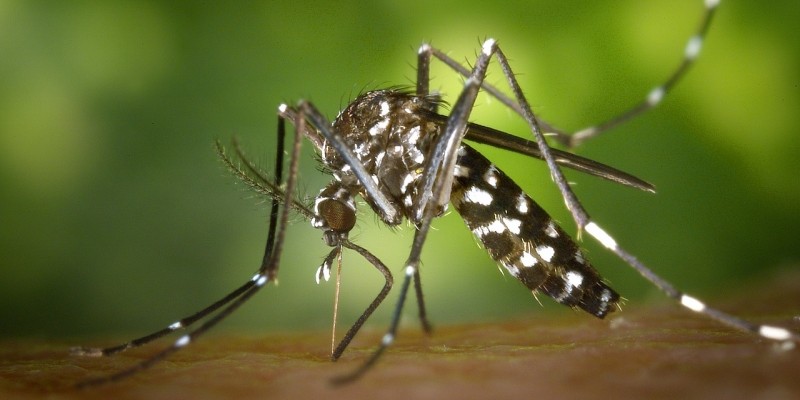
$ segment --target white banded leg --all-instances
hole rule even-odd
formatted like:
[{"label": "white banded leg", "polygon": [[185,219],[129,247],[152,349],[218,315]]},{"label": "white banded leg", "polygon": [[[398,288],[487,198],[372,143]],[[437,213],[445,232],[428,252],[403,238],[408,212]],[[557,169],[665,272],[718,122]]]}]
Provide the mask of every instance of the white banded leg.
[{"label": "white banded leg", "polygon": [[[285,237],[285,231],[292,206],[285,206],[279,214],[279,204],[291,205],[295,203],[293,196],[297,182],[300,152],[303,135],[300,133],[306,131],[305,120],[301,119],[296,126],[293,144],[290,151],[289,176],[285,184],[284,199],[273,198],[270,219],[267,243],[262,264],[257,273],[245,284],[224,298],[192,316],[178,321],[159,331],[123,345],[102,350],[94,349],[74,349],[72,354],[93,356],[108,355],[149,342],[174,331],[184,328],[224,306],[218,313],[205,320],[199,327],[177,339],[172,345],[133,366],[113,374],[80,382],[75,386],[82,388],[120,380],[152,366],[178,350],[190,344],[198,337],[220,322],[236,310],[271,280],[276,278]],[[283,120],[279,119],[279,150],[276,159],[276,171],[282,172],[284,124]],[[276,173],[274,185],[280,188],[282,176]]]},{"label": "white banded leg", "polygon": [[709,307],[703,302],[695,297],[691,296],[680,291],[671,284],[657,275],[632,255],[620,247],[616,241],[593,221],[586,225],[586,232],[595,238],[604,246],[622,259],[667,295],[677,301],[684,307],[694,312],[705,315],[721,323],[739,330],[755,334],[765,339],[784,343],[788,347],[794,347],[795,343],[800,342],[800,335],[782,327],[758,324],[739,318],[714,308]]},{"label": "white banded leg", "polygon": [[557,140],[568,147],[575,147],[590,139],[599,135],[659,105],[666,95],[680,80],[697,59],[701,51],[707,32],[720,0],[704,0],[705,10],[699,26],[695,33],[688,39],[684,51],[683,58],[680,64],[664,82],[650,90],[643,100],[628,110],[599,124],[581,129],[571,134],[556,129],[552,130]]},{"label": "white banded leg", "polygon": [[467,123],[476,98],[485,76],[489,61],[498,49],[496,41],[488,38],[483,44],[474,68],[465,83],[464,88],[452,108],[445,131],[437,140],[431,154],[427,157],[428,163],[424,169],[421,201],[415,212],[417,227],[408,259],[398,301],[395,308],[390,326],[379,346],[373,353],[371,357],[358,368],[350,373],[334,379],[333,382],[339,384],[351,382],[364,374],[378,361],[383,353],[394,341],[405,301],[411,282],[418,274],[421,252],[434,217],[434,210],[441,209],[442,201],[449,202],[449,194],[451,189],[458,148],[466,130]]},{"label": "white banded leg", "polygon": [[[701,51],[707,32],[720,0],[704,0],[704,11],[699,27],[687,42],[684,52],[682,61],[663,83],[650,90],[643,100],[626,111],[608,119],[604,122],[581,129],[573,133],[566,132],[540,119],[539,124],[543,131],[554,135],[559,142],[569,147],[574,147],[615,127],[651,109],[660,103],[664,97],[680,80],[694,63]],[[431,57],[435,57],[455,71],[465,77],[470,77],[470,71],[458,62],[443,52],[424,43],[418,51],[418,69],[417,94],[428,94],[429,68]],[[482,88],[505,105],[524,117],[523,108],[515,101],[490,84],[483,82]]]}]

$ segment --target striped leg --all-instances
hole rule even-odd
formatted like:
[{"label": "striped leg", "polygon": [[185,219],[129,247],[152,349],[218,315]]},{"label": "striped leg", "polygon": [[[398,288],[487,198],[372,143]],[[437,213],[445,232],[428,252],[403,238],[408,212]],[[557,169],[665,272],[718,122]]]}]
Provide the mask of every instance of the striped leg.
[{"label": "striped leg", "polygon": [[[699,56],[708,30],[720,0],[704,0],[704,11],[699,27],[689,39],[686,45],[682,61],[664,82],[650,90],[643,100],[629,109],[600,123],[579,130],[573,133],[564,131],[547,122],[539,120],[539,124],[543,131],[549,135],[553,135],[557,141],[568,147],[575,147],[590,139],[595,137],[646,112],[661,103],[665,96],[683,77]],[[417,93],[428,93],[429,69],[431,57],[438,59],[463,76],[468,78],[471,72],[460,63],[441,51],[426,44],[419,49],[418,58],[418,68]],[[481,88],[523,117],[524,112],[520,104],[504,94],[494,86],[484,82]]]},{"label": "striped leg", "polygon": [[796,342],[800,342],[800,335],[782,327],[767,325],[756,324],[707,306],[704,302],[677,289],[671,284],[657,275],[643,264],[637,258],[620,247],[612,237],[593,221],[586,225],[586,232],[593,236],[604,246],[622,259],[667,295],[691,311],[705,315],[719,322],[739,330],[749,332],[760,336],[766,339],[783,343],[786,348],[793,348]]},{"label": "striped leg", "polygon": [[[297,127],[290,154],[289,177],[285,186],[285,194],[282,200],[273,196],[267,242],[263,262],[257,273],[246,283],[232,293],[196,314],[178,321],[159,331],[122,345],[104,349],[82,348],[73,349],[73,355],[101,356],[114,354],[129,348],[140,346],[167,334],[186,327],[224,306],[222,310],[208,319],[197,328],[177,339],[172,345],[139,363],[131,367],[110,375],[79,382],[77,386],[82,388],[120,380],[150,367],[194,341],[198,337],[223,320],[248,300],[270,281],[276,279],[285,236],[285,231],[291,207],[284,207],[279,213],[279,204],[294,204],[293,194],[295,189],[302,135],[299,133],[305,131],[304,121]],[[283,141],[285,124],[281,118],[279,122],[278,146],[280,150],[276,160],[275,188],[281,186],[283,162]]]}]

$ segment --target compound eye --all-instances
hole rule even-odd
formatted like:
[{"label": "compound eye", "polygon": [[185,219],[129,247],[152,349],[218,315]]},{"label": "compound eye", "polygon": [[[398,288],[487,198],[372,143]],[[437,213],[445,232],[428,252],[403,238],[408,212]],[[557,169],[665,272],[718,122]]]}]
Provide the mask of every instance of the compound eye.
[{"label": "compound eye", "polygon": [[320,218],[324,220],[330,230],[339,233],[347,233],[354,227],[356,220],[355,210],[353,210],[347,205],[340,201],[332,199],[327,199],[320,202],[317,206],[317,210]]}]

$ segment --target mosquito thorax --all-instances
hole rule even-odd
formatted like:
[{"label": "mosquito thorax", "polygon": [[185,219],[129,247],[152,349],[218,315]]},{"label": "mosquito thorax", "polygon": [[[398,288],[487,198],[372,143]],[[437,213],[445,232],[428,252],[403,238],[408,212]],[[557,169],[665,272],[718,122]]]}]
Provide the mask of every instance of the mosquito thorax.
[{"label": "mosquito thorax", "polygon": [[428,151],[440,132],[440,126],[426,117],[440,104],[437,96],[419,96],[396,89],[388,89],[367,92],[359,96],[343,109],[332,124],[332,129],[339,133],[369,174],[382,193],[400,213],[394,218],[383,216],[379,207],[374,203],[341,155],[332,147],[324,144],[320,152],[325,168],[330,170],[335,180],[354,195],[359,193],[387,225],[398,225],[404,217],[412,220],[412,209],[419,197],[418,188]]}]

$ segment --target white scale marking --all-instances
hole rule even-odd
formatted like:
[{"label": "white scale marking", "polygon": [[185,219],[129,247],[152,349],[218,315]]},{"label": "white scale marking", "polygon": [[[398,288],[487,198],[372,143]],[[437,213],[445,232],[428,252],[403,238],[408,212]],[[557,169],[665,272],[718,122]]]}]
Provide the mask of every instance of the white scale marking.
[{"label": "white scale marking", "polygon": [[706,307],[704,303],[693,297],[683,294],[680,299],[680,303],[687,308],[691,310],[696,312],[700,312],[704,311]]},{"label": "white scale marking", "polygon": [[385,118],[371,127],[369,130],[369,134],[372,136],[376,136],[381,134],[385,131],[388,126],[390,122],[390,118]]},{"label": "white scale marking", "polygon": [[410,173],[406,174],[401,185],[400,192],[404,194],[407,192],[408,186],[411,183],[416,179],[416,174],[412,173]]},{"label": "white scale marking", "polygon": [[413,126],[409,131],[406,137],[406,141],[411,144],[414,145],[416,144],[419,138],[420,134],[420,127],[418,126]]},{"label": "white scale marking", "polygon": [[690,60],[692,60],[696,58],[700,52],[702,48],[702,38],[698,36],[693,36],[688,42],[686,46],[685,53],[685,57]]},{"label": "white scale marking", "polygon": [[494,39],[490,38],[483,43],[482,50],[484,54],[488,56],[492,54],[496,41]]},{"label": "white scale marking", "polygon": [[497,188],[498,182],[497,170],[495,166],[491,165],[488,170],[484,173],[483,178],[485,182],[494,188]]},{"label": "white scale marking", "polygon": [[521,231],[521,226],[522,222],[520,220],[511,218],[503,217],[502,216],[502,221],[509,231],[516,235],[519,235]]},{"label": "white scale marking", "polygon": [[660,103],[663,98],[665,94],[665,91],[663,87],[659,86],[651,90],[651,91],[647,96],[647,104],[651,106],[655,106]]},{"label": "white scale marking", "polygon": [[533,255],[528,252],[523,252],[522,256],[520,257],[520,261],[524,267],[531,267],[535,265],[538,261]]},{"label": "white scale marking", "polygon": [[[319,205],[323,202],[330,200],[330,197],[326,196],[320,196],[315,199],[314,209],[317,214],[319,214]],[[326,190],[324,188],[320,190],[320,194],[321,193]]]},{"label": "white scale marking", "polygon": [[182,323],[179,321],[176,322],[170,325],[169,326],[168,328],[173,331],[179,329],[183,327]]},{"label": "white scale marking", "polygon": [[468,177],[470,173],[470,168],[459,164],[456,164],[454,168],[454,175],[460,177]]},{"label": "white scale marking", "polygon": [[582,253],[579,248],[574,255],[574,260],[579,263],[582,264],[586,263],[585,262],[585,259]]},{"label": "white scale marking", "polygon": [[355,146],[355,152],[359,159],[369,154],[369,152],[366,143],[362,143]]},{"label": "white scale marking", "polygon": [[577,132],[572,136],[583,137],[585,136],[590,137],[595,135],[597,131],[597,127],[593,126],[582,129],[582,130]]},{"label": "white scale marking", "polygon": [[383,337],[381,342],[383,346],[388,346],[392,344],[394,340],[394,335],[390,333],[386,333]]},{"label": "white scale marking", "polygon": [[759,329],[758,333],[763,337],[774,340],[789,340],[792,336],[791,332],[784,328],[767,325],[761,325]]},{"label": "white scale marking", "polygon": [[528,203],[528,199],[527,199],[525,194],[521,193],[518,198],[516,206],[517,210],[518,211],[522,214],[526,214],[529,210]]},{"label": "white scale marking", "polygon": [[601,294],[600,298],[601,302],[600,310],[598,311],[605,313],[607,309],[608,305],[609,300],[610,301],[611,297],[611,293],[608,289],[604,289]]},{"label": "white scale marking", "polygon": [[570,294],[574,288],[579,288],[583,281],[583,275],[578,272],[572,271],[566,272],[567,284],[567,290]]},{"label": "white scale marking", "polygon": [[488,225],[484,226],[480,226],[472,230],[473,233],[480,238],[489,233],[492,232],[500,234],[504,232],[508,228],[501,220],[497,220],[497,219]]},{"label": "white scale marking", "polygon": [[594,222],[589,222],[585,227],[585,231],[594,237],[603,245],[607,248],[613,250],[617,250],[617,244],[615,240],[607,233]]},{"label": "white scale marking", "polygon": [[492,195],[487,191],[478,188],[473,186],[474,187],[470,187],[464,195],[464,200],[473,203],[475,203],[487,206],[491,204],[493,200]]},{"label": "white scale marking", "polygon": [[545,234],[550,237],[552,238],[556,238],[558,237],[558,233],[553,222],[552,223],[552,219],[548,224],[545,230]]},{"label": "white scale marking", "polygon": [[536,250],[537,254],[546,262],[550,262],[552,259],[555,253],[555,251],[553,247],[546,245],[541,245],[536,248]]},{"label": "white scale marking", "polygon": [[424,155],[419,149],[415,148],[412,149],[414,155],[412,158],[413,161],[418,164],[422,164],[423,163],[425,159]]},{"label": "white scale marking", "polygon": [[330,265],[328,265],[325,261],[318,269],[315,275],[316,283],[320,285],[320,277],[322,277],[326,282],[329,281],[331,275],[330,274]]},{"label": "white scale marking", "polygon": [[191,339],[192,338],[188,335],[184,335],[175,342],[174,346],[177,347],[183,347],[190,343]]},{"label": "white scale marking", "polygon": [[581,274],[574,271],[569,271],[566,275],[566,283],[564,288],[564,292],[554,299],[559,301],[562,301],[572,294],[573,290],[580,287],[583,280],[583,276]]},{"label": "white scale marking", "polygon": [[500,220],[495,220],[487,227],[488,231],[489,231],[497,233],[501,233],[505,231],[508,227]]}]

